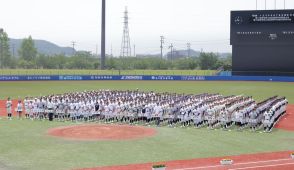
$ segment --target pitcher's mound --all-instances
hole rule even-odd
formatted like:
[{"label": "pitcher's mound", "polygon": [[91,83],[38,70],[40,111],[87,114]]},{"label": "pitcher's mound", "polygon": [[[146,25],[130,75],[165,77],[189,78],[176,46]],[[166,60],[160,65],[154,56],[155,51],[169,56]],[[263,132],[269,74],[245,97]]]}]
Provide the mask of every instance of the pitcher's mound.
[{"label": "pitcher's mound", "polygon": [[77,126],[73,126],[61,127],[50,129],[48,130],[48,134],[52,136],[58,137],[66,139],[77,140],[95,141],[104,140],[127,140],[138,139],[152,136],[156,134],[156,130],[155,129],[136,126],[120,125],[81,125]]}]

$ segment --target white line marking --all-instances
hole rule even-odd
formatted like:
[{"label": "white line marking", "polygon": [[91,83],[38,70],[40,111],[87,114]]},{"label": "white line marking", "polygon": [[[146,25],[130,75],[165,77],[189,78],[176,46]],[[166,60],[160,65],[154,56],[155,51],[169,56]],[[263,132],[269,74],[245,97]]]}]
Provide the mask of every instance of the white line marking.
[{"label": "white line marking", "polygon": [[272,167],[283,166],[290,165],[294,165],[294,163],[284,163],[286,164],[281,164],[267,165],[261,166],[247,167],[242,168],[228,169],[231,170],[237,170],[252,169],[259,168]]},{"label": "white line marking", "polygon": [[203,169],[212,168],[223,167],[223,165],[217,165],[213,166],[208,166],[198,167],[188,168],[176,169],[172,169],[175,170],[190,170]]},{"label": "white line marking", "polygon": [[[288,158],[286,159],[280,159],[274,160],[260,161],[252,162],[236,163],[231,165],[231,166],[238,165],[246,165],[253,164],[264,163],[273,162],[286,161],[293,160]],[[211,166],[195,167],[188,168],[172,169],[175,170],[189,170],[204,169],[211,168],[224,167],[224,165],[214,165],[216,166]]]}]

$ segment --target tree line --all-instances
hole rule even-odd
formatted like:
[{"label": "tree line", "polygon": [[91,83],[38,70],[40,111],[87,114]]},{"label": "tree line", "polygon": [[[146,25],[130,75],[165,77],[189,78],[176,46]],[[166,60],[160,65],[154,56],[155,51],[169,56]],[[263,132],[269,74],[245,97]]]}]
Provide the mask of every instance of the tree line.
[{"label": "tree line", "polygon": [[[20,49],[18,51],[17,56],[13,56],[10,51],[9,43],[9,39],[7,33],[0,29],[0,68],[7,68],[12,69],[16,68],[29,69],[99,69],[100,65],[100,57],[87,52],[77,51],[73,56],[69,57],[61,54],[57,55],[50,56],[38,53],[33,40],[31,36],[27,38],[23,39]],[[180,70],[193,70],[197,69],[206,70],[215,70],[221,68],[225,70],[231,70],[232,57],[230,55],[226,58],[220,58],[217,54],[213,53],[201,53],[199,57],[194,57],[177,59],[173,60],[161,59],[160,57],[136,58],[132,57],[126,58],[117,58],[108,56],[106,60],[106,69],[121,70],[143,69],[156,70],[173,70],[171,69]]]}]

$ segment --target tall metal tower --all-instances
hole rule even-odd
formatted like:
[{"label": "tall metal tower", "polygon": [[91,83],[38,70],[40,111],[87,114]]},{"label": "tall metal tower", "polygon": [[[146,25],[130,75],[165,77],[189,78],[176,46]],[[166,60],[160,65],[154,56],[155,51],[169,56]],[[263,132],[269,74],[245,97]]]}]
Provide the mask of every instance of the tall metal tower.
[{"label": "tall metal tower", "polygon": [[121,48],[121,52],[120,57],[130,57],[132,52],[131,50],[131,46],[129,32],[129,25],[128,27],[129,22],[128,11],[127,7],[125,8],[124,17],[124,23],[123,34]]}]

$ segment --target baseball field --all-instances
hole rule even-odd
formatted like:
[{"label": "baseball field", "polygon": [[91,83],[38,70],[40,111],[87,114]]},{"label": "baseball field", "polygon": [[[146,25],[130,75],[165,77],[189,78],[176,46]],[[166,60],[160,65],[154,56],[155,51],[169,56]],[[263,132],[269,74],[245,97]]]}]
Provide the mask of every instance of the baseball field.
[{"label": "baseball field", "polygon": [[[151,164],[162,163],[166,164],[168,170],[223,169],[294,169],[294,162],[290,159],[290,153],[294,151],[294,106],[294,83],[258,82],[213,82],[147,81],[70,81],[58,82],[51,81],[49,82],[0,82],[0,115],[5,116],[4,102],[7,97],[18,99],[27,96],[39,96],[89,90],[110,89],[132,90],[137,89],[144,91],[171,92],[191,94],[208,93],[219,93],[225,95],[240,95],[252,96],[259,101],[275,95],[284,96],[289,100],[288,114],[281,121],[271,133],[252,132],[248,129],[240,132],[233,128],[229,131],[217,130],[209,130],[205,128],[196,129],[192,127],[184,128],[152,127],[133,126],[134,130],[142,128],[153,131],[153,133],[139,138],[95,140],[78,140],[58,137],[50,135],[50,130],[75,126],[81,127],[86,126],[97,128],[97,126],[110,134],[115,132],[105,129],[110,126],[115,129],[126,128],[133,128],[128,126],[112,125],[104,125],[100,123],[87,123],[87,125],[81,123],[36,121],[26,120],[8,120],[3,116],[0,121],[0,169],[9,170],[64,170],[90,168],[94,169],[115,170],[146,170],[151,169]],[[234,167],[219,166],[219,160],[223,158],[233,159],[236,163]],[[84,130],[79,133],[91,133]]]}]

